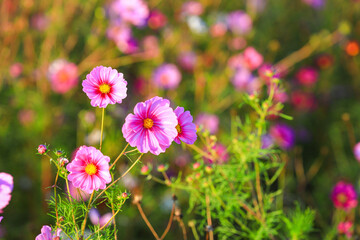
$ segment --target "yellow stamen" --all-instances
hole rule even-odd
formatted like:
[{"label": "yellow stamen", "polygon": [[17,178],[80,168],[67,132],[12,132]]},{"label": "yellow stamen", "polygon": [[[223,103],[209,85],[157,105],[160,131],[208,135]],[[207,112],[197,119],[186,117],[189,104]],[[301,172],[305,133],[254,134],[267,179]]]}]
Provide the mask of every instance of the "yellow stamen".
[{"label": "yellow stamen", "polygon": [[337,196],[337,200],[342,203],[345,203],[347,200],[347,196],[345,194],[341,193]]},{"label": "yellow stamen", "polygon": [[111,88],[108,84],[104,83],[99,86],[99,91],[104,94],[105,94],[109,93]]},{"label": "yellow stamen", "polygon": [[177,132],[180,133],[182,132],[180,125],[178,124],[176,127]]},{"label": "yellow stamen", "polygon": [[89,175],[91,176],[92,175],[96,174],[98,171],[97,167],[92,163],[88,164],[85,168],[85,172]]},{"label": "yellow stamen", "polygon": [[149,129],[152,128],[153,124],[153,120],[149,118],[146,118],[143,122],[145,128]]}]

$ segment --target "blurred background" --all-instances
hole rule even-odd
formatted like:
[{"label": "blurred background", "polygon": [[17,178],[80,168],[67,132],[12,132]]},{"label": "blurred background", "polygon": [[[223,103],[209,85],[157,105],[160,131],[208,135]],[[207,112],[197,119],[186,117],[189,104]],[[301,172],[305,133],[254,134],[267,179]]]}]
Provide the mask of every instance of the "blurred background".
[{"label": "blurred background", "polygon": [[[274,117],[269,120],[270,136],[274,140],[285,138],[285,142],[278,141],[279,147],[285,150],[281,157],[287,162],[284,205],[297,201],[316,210],[314,239],[320,239],[334,230],[333,216],[334,208],[330,198],[331,188],[340,180],[350,182],[359,190],[359,163],[353,153],[354,146],[360,139],[360,50],[358,41],[360,37],[360,0],[245,0],[237,1],[205,0],[191,1],[169,0],[104,1],[94,0],[0,0],[0,171],[14,175],[14,189],[10,204],[4,210],[4,219],[0,226],[1,239],[34,239],[44,224],[51,224],[46,201],[50,196],[55,173],[47,158],[35,154],[38,144],[49,144],[52,150],[61,149],[71,158],[72,151],[83,144],[96,146],[99,142],[101,111],[91,106],[86,94],[82,92],[81,82],[93,68],[100,65],[112,67],[123,73],[128,83],[128,97],[120,104],[109,106],[106,111],[103,152],[112,158],[117,156],[125,145],[121,130],[124,119],[136,103],[157,95],[171,99],[173,106],[182,106],[191,112],[197,124],[202,124],[226,146],[230,143],[230,120],[237,112],[236,108],[241,102],[243,93],[253,94],[267,81],[264,72],[275,69],[286,89],[279,89],[275,95],[276,100],[285,104],[284,113],[295,118],[291,121]],[[171,206],[171,192],[164,187],[138,176],[139,167],[124,180],[124,189],[142,193],[144,207],[155,228],[165,228]],[[150,234],[135,208],[129,200],[118,220],[120,239],[143,239]],[[189,152],[180,145],[175,145],[159,156],[146,155],[143,162],[170,164],[169,174],[176,175],[180,170],[186,172],[193,160]],[[181,192],[178,196],[186,218],[186,194]],[[167,239],[174,239],[182,232],[175,227]],[[285,133],[276,129],[280,126],[287,126]],[[108,211],[104,206],[101,215]],[[118,171],[124,171],[121,163]]]}]

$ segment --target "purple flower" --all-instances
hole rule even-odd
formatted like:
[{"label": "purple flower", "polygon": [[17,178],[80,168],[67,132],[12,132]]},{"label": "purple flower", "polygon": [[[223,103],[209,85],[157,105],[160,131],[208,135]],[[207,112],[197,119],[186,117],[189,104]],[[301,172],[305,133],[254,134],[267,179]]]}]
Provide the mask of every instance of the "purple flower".
[{"label": "purple flower", "polygon": [[356,144],[353,149],[354,157],[355,155],[356,160],[360,162],[360,142]]},{"label": "purple flower", "polygon": [[178,61],[180,66],[185,70],[189,72],[192,72],[194,69],[197,62],[197,56],[194,52],[190,51],[186,52],[182,52],[178,57]]},{"label": "purple flower", "polygon": [[323,7],[325,3],[325,0],[303,0],[303,2],[307,4],[316,9],[319,9]]},{"label": "purple flower", "polygon": [[262,136],[261,141],[262,145],[261,148],[263,149],[267,149],[272,147],[274,143],[273,139],[272,138],[269,134],[266,134]]},{"label": "purple flower", "polygon": [[205,163],[208,164],[223,164],[227,162],[229,158],[228,151],[227,153],[227,148],[223,145],[219,143],[217,143],[214,145],[209,149],[205,150],[206,153],[211,156],[211,158],[203,157]]},{"label": "purple flower", "polygon": [[204,130],[208,130],[210,134],[215,134],[218,132],[219,124],[219,120],[218,116],[212,114],[202,113],[198,115],[195,121],[195,124],[199,127],[203,128]]},{"label": "purple flower", "polygon": [[4,208],[8,205],[11,199],[11,193],[13,189],[13,179],[12,175],[9,174],[4,172],[0,172],[0,213],[2,213]]},{"label": "purple flower", "polygon": [[144,1],[140,0],[116,0],[111,3],[110,8],[110,17],[113,21],[130,23],[136,26],[144,26],[148,17],[150,12],[149,11],[148,7]]},{"label": "purple flower", "polygon": [[334,187],[331,194],[331,200],[332,200],[335,207],[341,209],[348,210],[356,207],[358,202],[357,199],[357,194],[353,185],[352,184],[341,181],[334,186]]},{"label": "purple flower", "polygon": [[91,105],[94,107],[106,108],[108,104],[121,103],[123,99],[128,95],[126,93],[127,89],[127,83],[124,79],[122,73],[118,73],[117,70],[113,69],[109,67],[98,66],[91,71],[86,77],[82,84],[83,90],[91,100]]},{"label": "purple flower", "polygon": [[252,28],[252,20],[249,15],[244,12],[240,10],[232,12],[227,16],[227,21],[228,27],[232,32],[238,35],[241,35],[246,34],[250,32]]},{"label": "purple flower", "polygon": [[[100,214],[98,210],[94,208],[92,208],[91,210],[90,208],[89,215],[90,221],[91,221],[93,225],[100,225],[98,226],[103,227],[112,217],[113,216],[112,213],[107,213],[102,216]],[[106,225],[109,226],[110,224]]]},{"label": "purple flower", "polygon": [[60,236],[61,229],[59,227],[57,230],[53,235],[51,227],[44,225],[41,230],[41,234],[38,235],[35,240],[53,240]]},{"label": "purple flower", "polygon": [[111,25],[107,30],[107,37],[112,40],[113,40],[119,50],[126,54],[131,54],[136,52],[140,49],[139,48],[137,40],[133,37],[131,28],[128,25],[122,24],[118,25]]},{"label": "purple flower", "polygon": [[188,110],[184,112],[184,108],[182,107],[177,107],[174,112],[177,116],[178,124],[176,127],[178,134],[176,138],[173,140],[177,143],[180,144],[180,140],[187,144],[192,144],[196,141],[197,137],[196,132],[196,126],[193,122],[193,118]]},{"label": "purple flower", "polygon": [[122,130],[125,140],[133,147],[137,147],[140,152],[145,153],[150,152],[156,155],[158,155],[166,150],[178,134],[176,127],[178,123],[176,115],[170,106],[169,100],[158,97],[154,97],[146,101],[136,104],[134,110],[134,114],[129,114],[126,118]]},{"label": "purple flower", "polygon": [[280,124],[280,123],[275,125],[270,128],[270,134],[272,138],[273,138],[277,145],[284,149],[288,149],[292,147],[294,145],[295,141],[295,137],[294,130],[289,126],[285,124]]},{"label": "purple flower", "polygon": [[181,74],[177,67],[173,64],[164,64],[155,69],[155,70],[153,74],[153,80],[156,85],[165,89],[175,89],[179,84],[181,80]]}]

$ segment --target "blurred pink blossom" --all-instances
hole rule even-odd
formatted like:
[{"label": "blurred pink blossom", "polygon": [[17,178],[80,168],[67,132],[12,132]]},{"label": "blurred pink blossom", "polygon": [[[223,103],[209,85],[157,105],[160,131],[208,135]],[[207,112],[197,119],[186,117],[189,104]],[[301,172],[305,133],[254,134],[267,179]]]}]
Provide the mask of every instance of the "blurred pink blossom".
[{"label": "blurred pink blossom", "polygon": [[344,221],[346,222],[340,222],[338,225],[337,229],[339,234],[345,234],[347,238],[351,238],[353,233],[351,229],[353,226],[353,222],[349,221]]},{"label": "blurred pink blossom", "polygon": [[261,65],[263,62],[263,56],[258,52],[257,52],[255,48],[251,47],[247,47],[243,52],[244,62],[247,68],[253,71],[254,70],[261,66]]},{"label": "blurred pink blossom", "polygon": [[248,33],[251,31],[252,27],[252,20],[248,14],[240,10],[236,11],[235,11],[228,14],[227,19],[228,28],[235,34],[239,35],[243,35]]},{"label": "blurred pink blossom", "polygon": [[185,70],[189,72],[192,72],[194,69],[197,62],[197,56],[194,52],[190,51],[186,51],[188,52],[181,52],[178,57],[178,62],[181,67]]},{"label": "blurred pink blossom", "polygon": [[221,37],[225,35],[227,31],[227,27],[226,24],[225,24],[221,22],[218,22],[216,23],[210,27],[210,33],[212,37]]},{"label": "blurred pink blossom", "polygon": [[148,7],[144,1],[142,0],[114,0],[110,5],[109,12],[110,10],[110,17],[112,21],[124,23],[130,23],[136,26],[144,26],[148,17],[150,12],[149,11]]},{"label": "blurred pink blossom", "polygon": [[76,65],[63,59],[59,59],[54,61],[53,61],[49,67],[48,73],[48,77],[51,83],[52,89],[56,92],[62,94],[66,93],[78,85],[78,69]]},{"label": "blurred pink blossom", "polygon": [[202,4],[200,2],[194,1],[187,1],[189,2],[185,2],[182,6],[182,14],[186,16],[198,16],[202,14],[204,10]]},{"label": "blurred pink blossom", "polygon": [[135,38],[133,38],[131,29],[128,25],[122,24],[120,25],[112,25],[108,27],[107,32],[107,37],[112,40],[113,40],[119,50],[126,54],[131,54],[137,52],[139,48],[138,49],[138,44]]},{"label": "blurred pink blossom", "polygon": [[356,144],[353,149],[353,152],[356,160],[360,162],[360,142]]},{"label": "blurred pink blossom", "polygon": [[316,100],[314,95],[311,93],[304,92],[299,90],[295,91],[294,90],[291,94],[291,102],[294,107],[299,110],[305,110],[307,111],[315,109],[317,104],[316,105]]},{"label": "blurred pink blossom", "polygon": [[[98,210],[94,208],[91,208],[89,212],[89,216],[90,220],[93,225],[100,225],[98,226],[103,227],[112,217],[113,216],[112,213],[107,213],[101,216]],[[112,220],[107,226],[110,226],[113,222]]]},{"label": "blurred pink blossom", "polygon": [[153,29],[158,29],[166,25],[167,21],[167,19],[165,15],[161,12],[158,10],[152,10],[148,19],[148,26]]},{"label": "blurred pink blossom", "polygon": [[21,63],[17,62],[18,63],[15,63],[11,65],[9,70],[11,77],[15,78],[19,77],[22,73],[23,69],[23,65]]},{"label": "blurred pink blossom", "polygon": [[318,73],[316,69],[312,67],[303,67],[296,73],[296,77],[299,83],[305,86],[311,86],[315,84],[318,79]]},{"label": "blurred pink blossom", "polygon": [[195,124],[199,127],[201,127],[205,130],[207,130],[211,133],[209,134],[215,134],[218,132],[219,124],[219,120],[218,116],[212,114],[202,113],[198,115],[195,120]]},{"label": "blurred pink blossom", "polygon": [[211,156],[211,158],[203,157],[205,163],[208,164],[222,164],[226,163],[229,159],[229,155],[227,151],[227,149],[224,145],[220,143],[216,143],[211,149],[206,149],[205,152]]},{"label": "blurred pink blossom", "polygon": [[339,181],[334,187],[331,194],[331,200],[332,200],[335,207],[340,209],[349,210],[356,207],[358,203],[357,196],[357,194],[353,185],[349,183],[343,182],[345,181]]},{"label": "blurred pink blossom", "polygon": [[176,65],[167,63],[165,63],[154,70],[152,77],[152,79],[157,86],[166,89],[176,89],[179,84],[181,80],[181,73],[178,69]]},{"label": "blurred pink blossom", "polygon": [[293,129],[289,126],[285,124],[281,123],[278,123],[270,128],[269,132],[271,137],[273,138],[275,143],[280,147],[284,149],[289,149],[294,146],[295,140],[295,133]]}]

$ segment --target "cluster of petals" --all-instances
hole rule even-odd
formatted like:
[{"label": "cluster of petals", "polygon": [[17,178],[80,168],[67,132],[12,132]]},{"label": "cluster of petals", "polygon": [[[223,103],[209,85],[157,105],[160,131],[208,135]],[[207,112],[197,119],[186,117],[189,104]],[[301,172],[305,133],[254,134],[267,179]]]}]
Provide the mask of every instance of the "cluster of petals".
[{"label": "cluster of petals", "polygon": [[358,203],[357,196],[357,194],[353,185],[349,183],[343,182],[345,181],[339,181],[334,187],[331,194],[331,200],[332,200],[335,207],[341,209],[348,210],[356,207]]},{"label": "cluster of petals", "polygon": [[140,152],[145,153],[150,152],[156,155],[158,155],[166,150],[170,146],[172,142],[178,135],[176,128],[178,121],[176,116],[173,110],[170,106],[169,100],[158,97],[154,97],[144,102],[137,103],[134,109],[134,114],[130,114],[126,117],[125,122],[122,128],[123,135],[127,142],[133,147],[137,147]]},{"label": "cluster of petals", "polygon": [[59,239],[61,231],[61,230],[62,229],[58,228],[55,233],[52,233],[52,230],[50,226],[44,225],[41,230],[41,233],[34,239],[37,240],[50,240]]},{"label": "cluster of petals", "polygon": [[251,31],[252,27],[252,20],[250,16],[246,13],[240,10],[238,10],[228,14],[227,19],[227,23],[228,27],[234,34],[241,35],[247,34]]},{"label": "cluster of petals", "polygon": [[153,74],[153,80],[156,85],[165,89],[175,89],[179,84],[181,80],[181,74],[178,68],[173,64],[164,64],[155,69],[155,70]]},{"label": "cluster of petals", "polygon": [[353,222],[349,221],[344,221],[346,222],[340,222],[338,225],[337,229],[339,234],[343,234],[347,236],[346,237],[350,239],[352,237],[353,231],[352,233]]},{"label": "cluster of petals", "polygon": [[85,192],[91,194],[95,190],[104,189],[106,188],[106,184],[111,182],[111,176],[109,170],[109,165],[110,159],[108,156],[104,156],[100,151],[93,147],[81,146],[77,151],[73,160],[66,167],[69,172],[68,178],[72,183],[75,188],[79,188]]},{"label": "cluster of petals", "polygon": [[56,92],[62,94],[66,93],[67,92],[78,85],[78,69],[76,65],[63,59],[58,59],[51,63],[49,67],[48,73],[48,77],[50,81],[52,89]]},{"label": "cluster of petals", "polygon": [[176,127],[178,134],[176,138],[173,140],[180,145],[180,141],[184,141],[182,142],[189,144],[193,144],[197,139],[196,129],[196,125],[193,122],[193,118],[190,113],[189,111],[184,111],[184,107],[177,107],[174,111],[177,117],[178,123]]},{"label": "cluster of petals", "polygon": [[110,16],[114,22],[115,21],[129,23],[136,26],[143,26],[146,22],[146,21],[149,16],[150,12],[148,7],[144,1],[142,0],[114,0],[110,5],[109,12],[110,10]]},{"label": "cluster of petals", "polygon": [[130,27],[128,25],[124,24],[121,24],[117,25],[110,25],[107,30],[107,37],[114,42],[120,51],[126,54],[129,54],[137,52],[139,48],[137,40],[133,37],[132,31]]},{"label": "cluster of petals", "polygon": [[8,205],[11,199],[11,193],[13,189],[13,179],[12,175],[9,174],[4,172],[1,172],[0,175],[0,213],[2,213],[4,208]]},{"label": "cluster of petals", "polygon": [[91,71],[86,77],[86,79],[82,82],[83,90],[91,100],[91,105],[94,107],[106,108],[108,104],[121,103],[123,99],[127,97],[127,83],[124,79],[122,73],[118,73],[117,70],[113,69],[109,67],[98,66]]}]

